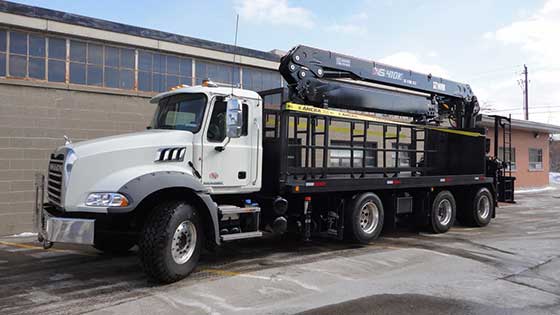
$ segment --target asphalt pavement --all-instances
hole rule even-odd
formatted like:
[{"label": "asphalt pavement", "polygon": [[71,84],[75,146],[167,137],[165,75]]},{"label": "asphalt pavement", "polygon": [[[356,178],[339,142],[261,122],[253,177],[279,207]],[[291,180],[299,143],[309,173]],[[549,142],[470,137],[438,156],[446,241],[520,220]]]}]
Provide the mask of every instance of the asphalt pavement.
[{"label": "asphalt pavement", "polygon": [[230,244],[214,253],[205,253],[198,268],[188,279],[163,287],[148,282],[142,272],[134,251],[122,256],[107,256],[89,247],[60,245],[45,251],[29,237],[0,237],[0,314],[130,314],[290,314],[302,312],[310,314],[560,314],[560,189],[517,194],[517,204],[500,206],[497,216],[488,227],[478,229],[456,226],[445,234],[436,235],[405,229],[383,234],[380,239],[367,246],[358,246],[342,242],[317,240],[307,244],[279,239],[254,240]]}]

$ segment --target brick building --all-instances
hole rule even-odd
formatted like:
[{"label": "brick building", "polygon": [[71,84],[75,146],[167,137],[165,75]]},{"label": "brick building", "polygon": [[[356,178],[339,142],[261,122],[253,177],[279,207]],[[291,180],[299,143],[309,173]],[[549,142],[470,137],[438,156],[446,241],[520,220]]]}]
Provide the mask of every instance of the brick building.
[{"label": "brick building", "polygon": [[[560,133],[560,126],[558,126],[522,120],[512,119],[512,138],[511,153],[506,148],[505,153],[506,157],[511,156],[512,165],[511,166],[512,175],[516,177],[516,188],[529,187],[541,187],[549,185],[549,174],[551,163],[551,149],[550,142],[551,134]],[[480,126],[487,127],[487,135],[491,140],[491,152],[494,152],[493,144],[494,132],[494,121],[492,117],[483,116]],[[499,146],[498,150],[501,158],[504,148]],[[499,134],[500,144],[503,135],[500,130]]]},{"label": "brick building", "polygon": [[552,136],[550,140],[550,171],[560,173],[560,134],[559,134]]}]

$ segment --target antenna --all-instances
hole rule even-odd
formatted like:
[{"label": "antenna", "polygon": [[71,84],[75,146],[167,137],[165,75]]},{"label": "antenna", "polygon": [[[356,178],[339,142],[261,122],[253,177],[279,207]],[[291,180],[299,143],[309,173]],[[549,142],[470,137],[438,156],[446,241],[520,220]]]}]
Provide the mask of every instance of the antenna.
[{"label": "antenna", "polygon": [[238,15],[237,13],[236,18],[235,37],[234,42],[233,61],[233,65],[231,83],[232,91],[231,93],[233,96],[234,82],[235,73],[236,65],[238,66],[237,68],[239,72],[239,67],[237,63],[236,64],[237,46],[238,35],[239,17],[239,13]]}]

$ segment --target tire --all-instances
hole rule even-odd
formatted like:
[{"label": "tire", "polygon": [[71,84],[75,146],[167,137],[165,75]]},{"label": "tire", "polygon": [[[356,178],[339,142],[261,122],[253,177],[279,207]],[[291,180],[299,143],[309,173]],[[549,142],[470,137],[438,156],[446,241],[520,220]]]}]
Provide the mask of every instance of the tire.
[{"label": "tire", "polygon": [[345,212],[345,235],[348,240],[363,244],[367,244],[378,237],[383,227],[384,217],[384,211],[382,203],[379,197],[373,193],[363,193],[351,200]]},{"label": "tire", "polygon": [[204,235],[200,218],[196,210],[190,205],[183,201],[168,201],[156,206],[148,216],[140,237],[139,246],[139,254],[142,266],[148,277],[157,282],[164,283],[172,283],[188,276],[197,265],[202,250]]},{"label": "tire", "polygon": [[492,216],[494,212],[494,202],[493,197],[490,191],[486,188],[480,188],[472,198],[466,202],[467,206],[463,210],[461,214],[461,218],[464,224],[474,227],[483,227],[489,224],[491,220]]},{"label": "tire", "polygon": [[440,192],[439,192],[433,200],[430,215],[430,227],[432,232],[438,234],[447,232],[453,225],[455,221],[456,213],[456,204],[455,199],[451,193],[451,192],[445,190]]},{"label": "tire", "polygon": [[102,238],[95,240],[93,247],[98,250],[110,254],[122,254],[126,253],[136,244],[135,240],[127,239],[119,239]]}]

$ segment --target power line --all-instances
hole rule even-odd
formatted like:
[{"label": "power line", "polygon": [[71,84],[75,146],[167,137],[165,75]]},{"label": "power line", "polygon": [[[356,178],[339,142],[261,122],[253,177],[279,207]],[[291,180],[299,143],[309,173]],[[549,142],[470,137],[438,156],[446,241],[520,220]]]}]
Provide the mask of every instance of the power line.
[{"label": "power line", "polygon": [[[517,106],[516,107],[500,108],[493,109],[489,109],[487,110],[496,111],[502,111],[500,112],[507,111],[513,111],[524,110],[524,108]],[[535,106],[531,108],[533,109],[560,109],[560,106],[548,105],[544,106]]]}]

